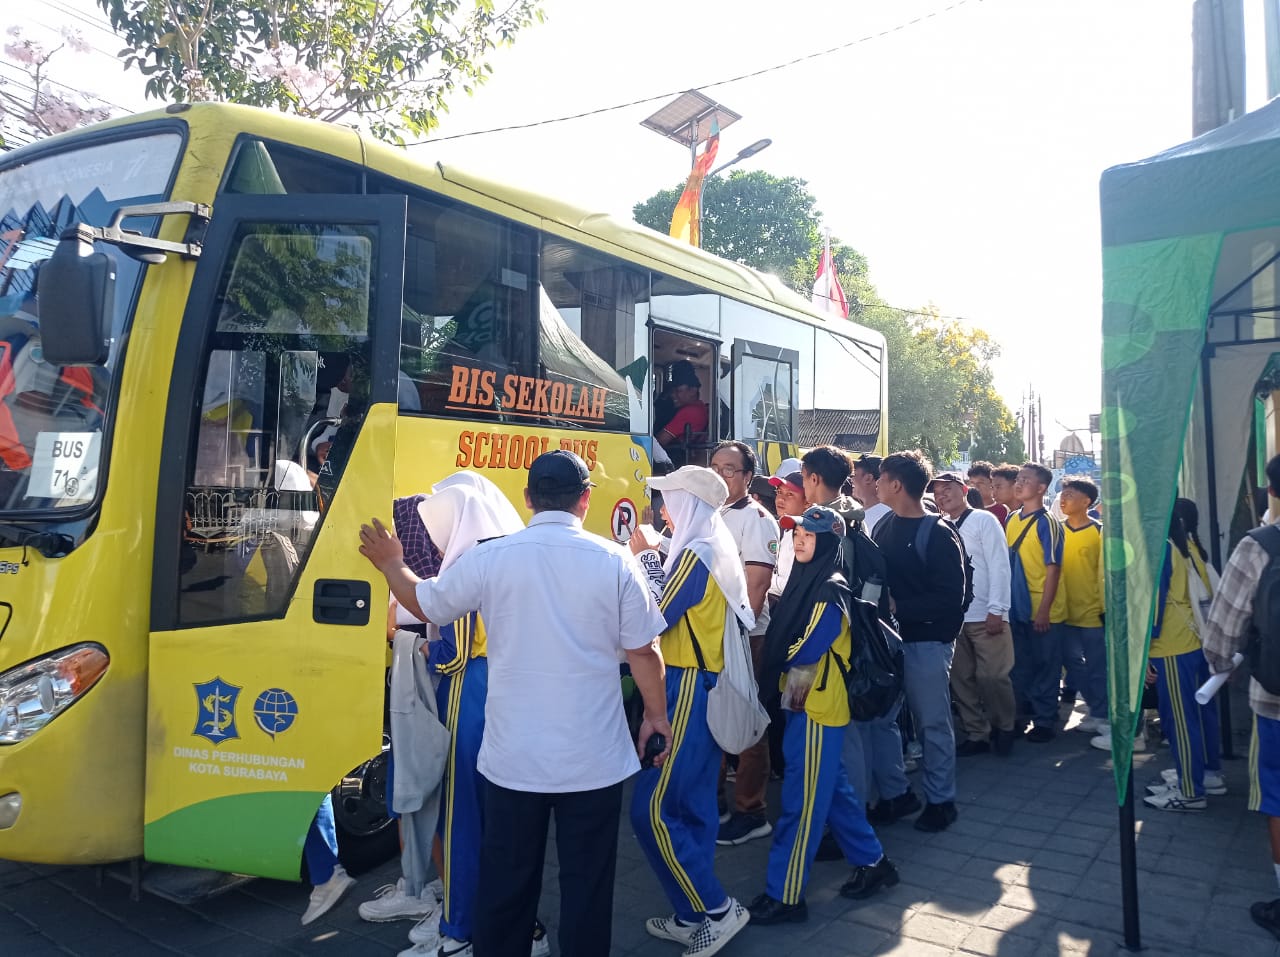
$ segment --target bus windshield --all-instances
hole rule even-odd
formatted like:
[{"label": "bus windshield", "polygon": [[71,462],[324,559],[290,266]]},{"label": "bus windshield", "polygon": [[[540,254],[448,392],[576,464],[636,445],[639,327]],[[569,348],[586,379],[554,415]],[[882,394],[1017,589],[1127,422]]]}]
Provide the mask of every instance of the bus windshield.
[{"label": "bus windshield", "polygon": [[[0,514],[76,508],[93,502],[99,493],[99,465],[108,426],[112,375],[118,364],[144,264],[100,242],[96,247],[114,258],[117,272],[109,354],[106,366],[52,366],[44,361],[40,342],[39,281],[41,264],[53,253],[62,230],[79,223],[104,226],[118,208],[164,200],[184,142],[177,131],[99,141],[0,167]],[[152,236],[157,226],[156,218],[125,218],[123,226]]]}]

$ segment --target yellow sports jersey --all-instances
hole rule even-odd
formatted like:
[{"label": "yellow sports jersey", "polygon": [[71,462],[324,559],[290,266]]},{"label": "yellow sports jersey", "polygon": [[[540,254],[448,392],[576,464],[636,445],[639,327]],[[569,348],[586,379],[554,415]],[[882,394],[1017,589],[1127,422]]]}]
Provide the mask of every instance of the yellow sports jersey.
[{"label": "yellow sports jersey", "polygon": [[1100,523],[1090,520],[1082,528],[1073,528],[1070,524],[1063,523],[1064,541],[1060,590],[1064,590],[1067,604],[1066,624],[1087,628],[1101,627],[1105,608],[1102,573],[1102,529]]},{"label": "yellow sports jersey", "polygon": [[[1037,615],[1042,600],[1048,566],[1062,564],[1063,544],[1061,524],[1041,509],[1026,516],[1020,511],[1010,514],[1005,525],[1007,543],[1011,550],[1018,542],[1017,556],[1021,563],[1029,595],[1031,621]],[[1067,590],[1061,577],[1050,608],[1050,622],[1059,624],[1067,618]],[[1032,521],[1037,526],[1023,535],[1024,527]]]},{"label": "yellow sports jersey", "polygon": [[661,636],[660,645],[664,661],[669,667],[700,668],[693,641],[695,636],[703,660],[702,669],[718,674],[723,668],[723,644],[726,615],[729,609],[725,597],[704,563],[691,551],[686,550],[679,558],[674,571],[666,583],[659,607],[669,625]]},{"label": "yellow sports jersey", "polygon": [[[813,684],[805,700],[804,709],[808,717],[817,724],[834,727],[846,726],[850,721],[848,697],[844,679],[851,653],[851,633],[849,623],[840,608],[822,601],[816,603],[803,636],[790,647],[787,655],[788,667],[816,663],[817,667]],[[787,676],[784,672],[780,684],[780,690],[786,687]]]},{"label": "yellow sports jersey", "polygon": [[1187,560],[1176,547],[1166,543],[1166,551],[1160,586],[1160,596],[1149,654],[1153,658],[1167,658],[1201,649],[1201,642],[1197,632],[1190,600],[1187,581]]}]

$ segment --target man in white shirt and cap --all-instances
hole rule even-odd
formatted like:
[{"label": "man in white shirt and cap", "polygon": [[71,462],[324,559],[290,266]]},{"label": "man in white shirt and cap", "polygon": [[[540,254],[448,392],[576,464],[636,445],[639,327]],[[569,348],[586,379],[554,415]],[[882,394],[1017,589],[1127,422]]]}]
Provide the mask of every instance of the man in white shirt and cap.
[{"label": "man in white shirt and cap", "polygon": [[[486,783],[473,944],[475,957],[527,957],[535,924],[549,821],[554,813],[561,878],[559,953],[572,957],[609,953],[622,782],[640,768],[624,715],[618,660],[625,656],[646,707],[639,741],[658,735],[670,743],[662,658],[654,639],[666,626],[637,565],[624,548],[582,529],[593,487],[587,465],[571,452],[560,450],[539,455],[529,470],[526,504],[534,513],[527,529],[475,546],[435,579],[422,581],[405,566],[399,540],[377,518],[360,529],[360,550],[385,576],[397,600],[419,620],[449,623],[477,610],[486,625],[489,679],[484,732],[476,767]],[[669,752],[664,748],[654,759],[661,766]]]}]

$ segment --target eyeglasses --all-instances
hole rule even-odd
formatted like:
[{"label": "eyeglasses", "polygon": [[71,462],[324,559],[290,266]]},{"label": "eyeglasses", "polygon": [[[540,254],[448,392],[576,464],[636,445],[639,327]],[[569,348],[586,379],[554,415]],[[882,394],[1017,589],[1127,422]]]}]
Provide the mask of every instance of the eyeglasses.
[{"label": "eyeglasses", "polygon": [[711,470],[715,472],[723,478],[731,478],[735,475],[748,472],[748,469],[723,466],[719,467],[711,466]]}]

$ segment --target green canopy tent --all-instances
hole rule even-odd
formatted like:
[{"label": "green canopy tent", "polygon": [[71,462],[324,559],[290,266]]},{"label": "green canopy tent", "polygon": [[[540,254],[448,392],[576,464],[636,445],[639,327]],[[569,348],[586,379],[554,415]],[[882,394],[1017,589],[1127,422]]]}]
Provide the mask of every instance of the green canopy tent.
[{"label": "green canopy tent", "polygon": [[1195,499],[1208,520],[1207,542],[1218,562],[1227,558],[1227,536],[1244,475],[1252,425],[1254,387],[1280,343],[1280,99],[1230,124],[1145,160],[1108,169],[1101,178],[1104,296],[1103,322],[1102,475],[1113,757],[1122,824],[1122,858],[1127,944],[1137,946],[1136,869],[1133,844],[1132,748],[1169,517],[1176,494]]}]

